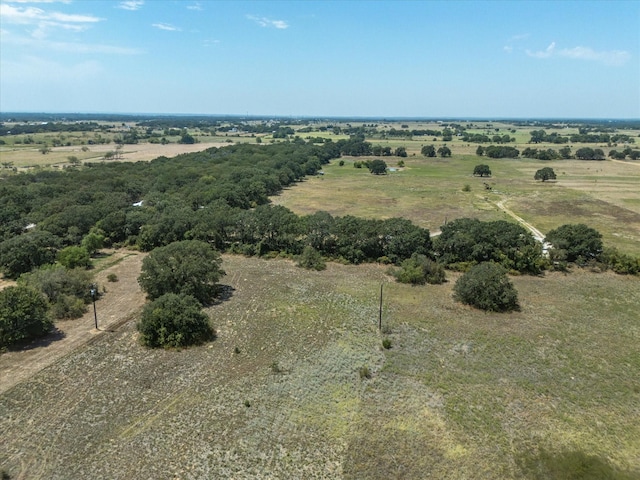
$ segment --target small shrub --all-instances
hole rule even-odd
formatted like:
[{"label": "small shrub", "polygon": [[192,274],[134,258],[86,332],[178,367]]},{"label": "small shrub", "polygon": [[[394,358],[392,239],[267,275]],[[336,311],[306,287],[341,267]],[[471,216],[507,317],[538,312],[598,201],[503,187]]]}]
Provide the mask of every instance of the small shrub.
[{"label": "small shrub", "polygon": [[82,299],[70,295],[62,294],[57,297],[56,302],[51,304],[51,313],[55,319],[73,319],[82,317],[86,311],[86,304]]},{"label": "small shrub", "polygon": [[270,366],[272,373],[277,374],[283,373],[283,369],[282,368],[277,361],[274,361]]},{"label": "small shrub", "polygon": [[321,254],[311,246],[306,246],[303,251],[302,255],[298,258],[298,266],[307,269],[320,271],[326,269],[326,264]]},{"label": "small shrub", "polygon": [[114,273],[109,273],[107,277],[108,282],[116,282],[119,280],[117,275]]},{"label": "small shrub", "polygon": [[244,406],[248,408],[252,405],[251,404],[249,400],[245,400],[244,402]]},{"label": "small shrub", "polygon": [[384,349],[389,350],[387,349],[391,349],[392,345],[392,343],[390,339],[388,338],[384,338],[382,341],[382,345]]},{"label": "small shrub", "polygon": [[419,285],[424,285],[425,283],[434,284],[442,284],[445,280],[445,274],[443,266],[427,258],[425,255],[414,253],[411,257],[402,262],[400,270],[394,273],[398,282]]},{"label": "small shrub", "polygon": [[339,162],[339,166],[343,166],[345,165],[345,161],[344,160],[340,160]]},{"label": "small shrub", "polygon": [[471,186],[469,184],[465,184],[462,190],[462,191],[466,192],[470,192],[471,190]]},{"label": "small shrub", "polygon": [[370,369],[366,366],[362,366],[364,367],[360,367],[359,371],[359,375],[360,379],[370,379],[372,375],[371,374]]},{"label": "small shrub", "polygon": [[240,350],[237,346],[235,347],[234,348],[234,353],[236,354],[240,354]]}]

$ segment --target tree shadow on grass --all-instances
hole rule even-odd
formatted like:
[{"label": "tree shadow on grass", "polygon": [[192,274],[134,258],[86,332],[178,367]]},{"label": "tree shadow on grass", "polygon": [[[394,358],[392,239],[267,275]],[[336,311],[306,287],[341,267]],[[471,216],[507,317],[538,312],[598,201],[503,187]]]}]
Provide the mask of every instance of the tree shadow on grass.
[{"label": "tree shadow on grass", "polygon": [[580,451],[566,451],[555,453],[544,450],[540,450],[537,455],[526,454],[519,457],[517,462],[522,471],[522,478],[534,480],[542,479],[547,480],[640,480],[640,471],[625,471],[611,464],[607,459],[594,455],[590,455]]},{"label": "tree shadow on grass", "polygon": [[216,290],[216,296],[209,306],[213,306],[221,304],[231,299],[235,291],[235,288],[229,285],[217,285]]},{"label": "tree shadow on grass", "polygon": [[17,343],[8,347],[7,346],[7,351],[26,351],[48,346],[49,345],[57,341],[64,339],[66,335],[63,331],[58,329],[59,328],[54,328],[50,333],[44,336],[28,341]]}]

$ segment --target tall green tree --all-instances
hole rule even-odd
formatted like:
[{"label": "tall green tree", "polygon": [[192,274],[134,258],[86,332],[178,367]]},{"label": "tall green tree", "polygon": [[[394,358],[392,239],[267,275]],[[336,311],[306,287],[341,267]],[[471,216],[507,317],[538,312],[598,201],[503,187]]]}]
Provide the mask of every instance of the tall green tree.
[{"label": "tall green tree", "polygon": [[387,170],[387,165],[385,161],[380,159],[374,159],[369,162],[369,169],[371,173],[375,175],[379,175],[386,174]]},{"label": "tall green tree", "polygon": [[76,246],[69,246],[59,251],[57,255],[57,261],[66,268],[72,269],[80,267],[86,268],[90,266],[90,255],[84,247]]},{"label": "tall green tree", "polygon": [[556,179],[556,175],[554,171],[551,167],[544,167],[544,168],[537,170],[534,176],[535,181],[536,180],[540,180],[543,182],[549,180],[554,180]]},{"label": "tall green tree", "polygon": [[584,224],[566,224],[547,232],[546,241],[552,244],[554,250],[565,253],[566,260],[570,262],[575,262],[581,259],[588,260],[599,258],[603,251],[602,235],[596,230]]},{"label": "tall green tree", "polygon": [[34,289],[24,286],[10,286],[0,291],[0,349],[18,342],[28,340],[49,333],[53,327],[53,323],[49,315],[47,302],[43,295]]},{"label": "tall green tree", "polygon": [[48,232],[42,231],[32,231],[11,238],[0,243],[0,267],[6,277],[15,279],[21,274],[28,272],[41,265],[54,263],[56,256],[57,250],[60,246],[60,240]]},{"label": "tall green tree", "polygon": [[451,157],[452,153],[451,149],[450,148],[446,146],[441,146],[443,147],[438,148],[437,153],[442,157]]},{"label": "tall green tree", "polygon": [[432,145],[427,145],[422,147],[421,152],[422,155],[428,157],[436,157],[437,153],[435,147]]},{"label": "tall green tree", "polygon": [[480,164],[475,166],[473,173],[474,176],[478,176],[482,177],[487,176],[491,176],[491,171],[489,166],[484,164]]},{"label": "tall green tree", "polygon": [[222,261],[219,253],[211,248],[207,243],[195,240],[186,240],[172,243],[166,246],[154,249],[143,261],[141,273],[137,280],[150,299],[155,299],[167,293],[183,294],[194,296],[201,304],[208,304],[215,298],[217,291],[217,283],[225,273],[221,266]]}]

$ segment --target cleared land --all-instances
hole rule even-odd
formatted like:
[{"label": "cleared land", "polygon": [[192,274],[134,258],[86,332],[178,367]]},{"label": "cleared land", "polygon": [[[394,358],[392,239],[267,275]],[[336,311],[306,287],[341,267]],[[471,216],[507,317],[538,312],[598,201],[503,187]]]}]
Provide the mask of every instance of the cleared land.
[{"label": "cleared land", "polygon": [[[38,151],[39,146],[31,147],[3,147],[0,151],[0,162],[10,162],[14,166],[22,170],[27,168],[42,167],[61,168],[69,165],[68,156],[75,156],[82,162],[94,162],[103,161],[105,153],[115,150],[115,145],[91,145],[88,151],[82,151],[82,146],[60,147],[53,147],[49,153],[43,154]],[[182,144],[171,143],[166,145],[146,143],[131,145],[125,145],[122,150],[122,156],[121,161],[149,161],[161,156],[172,157],[182,153],[196,152],[212,147],[221,147],[229,144],[222,142],[212,142],[210,143]]]},{"label": "cleared land", "polygon": [[[323,168],[324,176],[309,177],[301,184],[287,190],[274,199],[274,203],[283,205],[300,214],[309,214],[323,209],[334,215],[352,215],[372,218],[401,216],[435,232],[445,221],[462,217],[475,217],[483,220],[512,219],[496,205],[500,201],[513,212],[545,233],[565,223],[584,223],[602,232],[606,246],[614,246],[629,254],[640,255],[640,169],[637,164],[628,162],[563,160],[551,161],[496,159],[473,156],[455,156],[451,159],[411,157],[403,159],[406,166],[386,175],[372,176],[366,168],[359,169],[353,168],[353,161],[362,159],[346,159],[344,167],[335,161]],[[546,166],[552,167],[559,178],[553,182],[540,182],[533,179],[535,171]],[[489,178],[472,177],[473,167],[480,163],[489,164],[493,175]],[[394,167],[398,157],[386,157],[389,166]],[[471,191],[463,191],[464,185],[469,185]]]},{"label": "cleared land", "polygon": [[[331,264],[325,272],[306,272],[287,261],[225,256],[223,266],[230,275],[222,280],[232,295],[208,311],[220,337],[214,343],[182,351],[149,351],[138,345],[133,321],[70,354],[0,396],[0,464],[17,478],[449,478],[466,479],[567,478],[556,473],[580,460],[596,466],[610,478],[636,478],[640,473],[640,386],[636,377],[640,366],[639,283],[638,278],[583,272],[514,278],[523,310],[509,315],[485,314],[451,301],[454,273],[446,285],[416,288],[391,282],[382,265],[347,266]],[[381,335],[376,330],[379,283],[385,283],[383,324],[389,333]],[[391,350],[381,348],[382,336],[392,341]],[[359,374],[362,367],[369,368],[370,380]]]},{"label": "cleared land", "polygon": [[[103,290],[102,298],[97,302],[98,330],[95,329],[94,307],[90,306],[87,312],[82,318],[56,322],[56,331],[48,337],[33,342],[23,349],[3,353],[0,357],[0,394],[29,378],[33,375],[84,344],[97,340],[101,335],[131,319],[145,302],[145,296],[137,283],[144,254],[139,252],[123,251],[114,251],[97,266],[100,270],[95,276],[95,280]],[[107,282],[108,274],[116,274],[118,282]]]}]

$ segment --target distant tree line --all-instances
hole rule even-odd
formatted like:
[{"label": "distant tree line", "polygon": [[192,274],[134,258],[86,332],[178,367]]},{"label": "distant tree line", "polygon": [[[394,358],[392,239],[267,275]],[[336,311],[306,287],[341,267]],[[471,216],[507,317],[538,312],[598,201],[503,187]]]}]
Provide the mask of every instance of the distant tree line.
[{"label": "distant tree line", "polygon": [[44,133],[71,132],[82,132],[93,131],[101,129],[108,128],[100,125],[94,122],[81,122],[73,123],[51,122],[39,122],[35,123],[16,124],[9,126],[0,123],[0,136],[29,134]]},{"label": "distant tree line", "polygon": [[622,142],[631,143],[635,143],[635,139],[627,134],[593,133],[589,133],[590,129],[584,128],[580,128],[579,133],[563,136],[555,132],[547,134],[545,130],[534,130],[530,132],[530,143],[566,143],[570,142],[575,143],[606,143],[608,144]]}]

